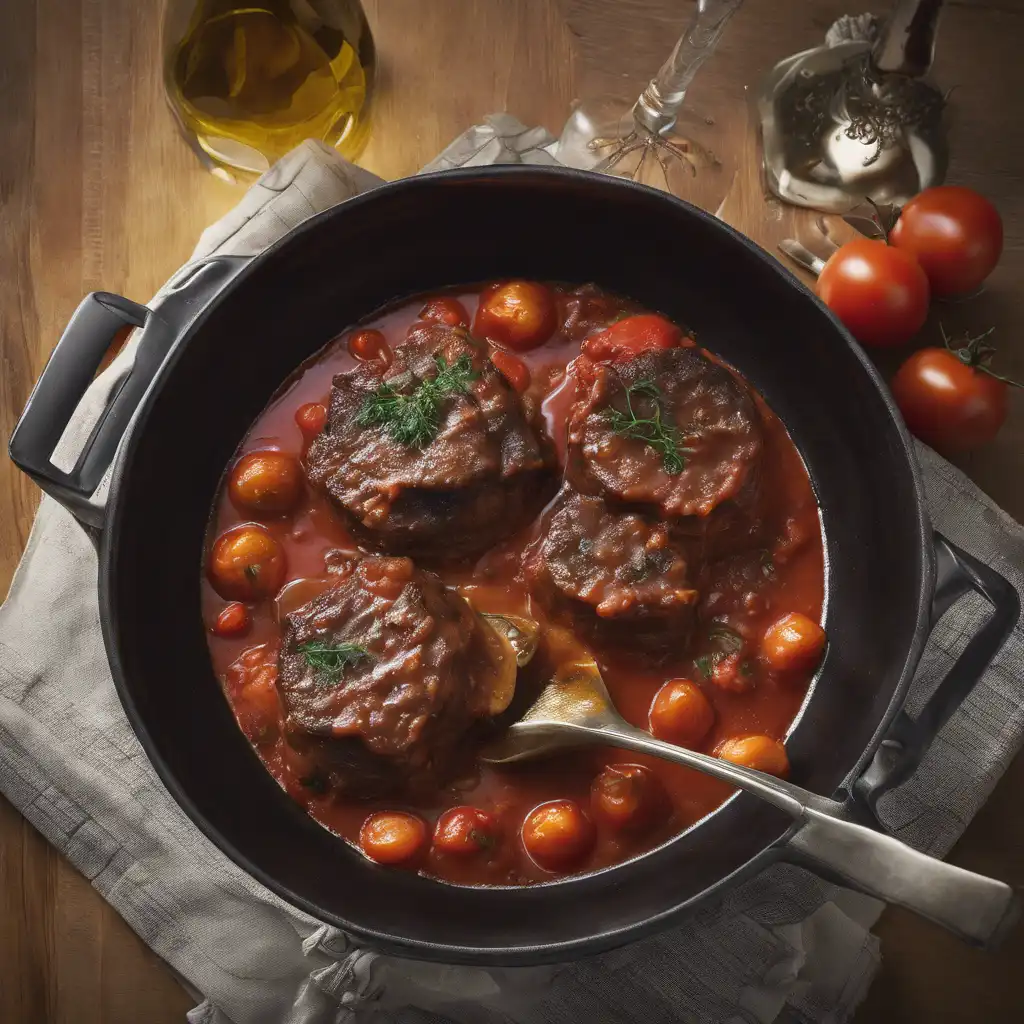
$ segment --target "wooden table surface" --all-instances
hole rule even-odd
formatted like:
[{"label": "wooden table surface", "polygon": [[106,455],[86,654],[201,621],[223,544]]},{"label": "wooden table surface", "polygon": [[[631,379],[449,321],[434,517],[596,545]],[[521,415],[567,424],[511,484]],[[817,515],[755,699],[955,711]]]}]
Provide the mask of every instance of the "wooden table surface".
[{"label": "wooden table surface", "polygon": [[[176,135],[161,96],[158,3],[133,0],[16,0],[0,9],[0,435],[7,437],[42,365],[79,299],[90,290],[110,290],[144,302],[188,255],[201,229],[235,203],[239,192],[203,173]],[[630,99],[666,55],[693,5],[688,0],[371,0],[366,5],[382,60],[374,136],[362,163],[388,179],[409,174],[482,114],[504,109],[557,132],[574,98],[607,92]],[[0,1018],[5,1024],[179,1022],[193,1002],[169,971],[63,859],[0,797]],[[984,296],[942,315],[953,325],[998,328],[1004,372],[1024,379],[1024,137],[1020,131],[1024,85],[1024,0],[949,0],[941,26],[936,74],[943,86],[954,86],[951,181],[980,188],[1000,207],[1006,228],[1006,252]],[[765,200],[759,182],[746,93],[779,58],[820,42],[829,23],[849,7],[849,0],[790,3],[747,0],[691,96],[718,124],[720,148],[742,162],[721,215],[768,248],[791,233],[810,238],[810,215]],[[995,956],[972,951],[906,913],[889,911],[881,923],[884,965],[858,1022],[1022,1020],[1022,930]],[[953,861],[1024,885],[1024,759],[1019,758],[953,853]],[[1012,516],[1024,519],[1024,400],[1014,394],[1008,423],[994,444],[960,463]],[[0,463],[0,588],[6,589],[26,539],[39,495],[33,486],[4,459]]]}]

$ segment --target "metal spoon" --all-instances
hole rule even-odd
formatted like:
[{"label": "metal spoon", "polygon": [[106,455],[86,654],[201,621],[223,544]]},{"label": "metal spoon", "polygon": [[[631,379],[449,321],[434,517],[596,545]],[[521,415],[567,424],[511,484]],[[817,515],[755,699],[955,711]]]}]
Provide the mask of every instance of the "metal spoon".
[{"label": "metal spoon", "polygon": [[563,667],[519,720],[510,726],[502,738],[484,750],[483,760],[502,765],[547,754],[570,747],[594,744],[609,745],[638,751],[688,766],[744,789],[788,814],[796,823],[783,842],[804,862],[812,862],[828,874],[883,900],[903,906],[939,924],[973,945],[994,947],[1019,916],[1014,892],[1008,885],[932,858],[886,835],[852,821],[846,806],[775,777],[656,739],[625,721],[616,711],[596,664],[587,658]]}]

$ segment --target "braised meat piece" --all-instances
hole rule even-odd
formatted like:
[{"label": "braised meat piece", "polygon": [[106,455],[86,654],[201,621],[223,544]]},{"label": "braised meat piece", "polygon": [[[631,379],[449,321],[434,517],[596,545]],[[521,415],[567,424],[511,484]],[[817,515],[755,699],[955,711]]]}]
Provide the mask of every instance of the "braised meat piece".
[{"label": "braised meat piece", "polygon": [[453,559],[477,555],[524,523],[550,493],[550,457],[525,416],[519,398],[464,329],[425,322],[412,327],[407,342],[396,349],[391,367],[373,363],[334,377],[327,425],[306,454],[306,472],[311,483],[321,486],[345,514],[361,541],[379,549],[435,559]]},{"label": "braised meat piece", "polygon": [[290,744],[310,758],[329,785],[358,797],[438,786],[455,767],[460,746],[476,723],[504,709],[514,685],[515,656],[507,644],[456,592],[446,589],[436,575],[416,568],[408,558],[367,557],[358,561],[329,588],[285,617],[277,680]]},{"label": "braised meat piece", "polygon": [[528,570],[540,597],[555,613],[563,613],[598,642],[656,653],[685,649],[695,617],[698,594],[692,582],[694,573],[689,558],[678,540],[674,540],[667,525],[637,514],[612,512],[601,499],[567,491]]},{"label": "braised meat piece", "polygon": [[726,502],[742,508],[753,504],[762,449],[762,422],[751,394],[730,372],[706,358],[693,346],[645,352],[625,362],[611,364],[582,361],[577,374],[578,397],[570,416],[568,434],[570,475],[579,490],[596,493],[613,502],[647,506],[662,516],[705,519]]}]

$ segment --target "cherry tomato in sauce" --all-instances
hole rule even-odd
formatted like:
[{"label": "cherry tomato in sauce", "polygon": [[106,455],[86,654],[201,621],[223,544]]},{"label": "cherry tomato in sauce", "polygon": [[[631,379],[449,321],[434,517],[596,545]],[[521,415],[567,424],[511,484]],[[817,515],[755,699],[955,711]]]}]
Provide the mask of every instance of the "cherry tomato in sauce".
[{"label": "cherry tomato in sauce", "polygon": [[1006,420],[1008,383],[985,370],[983,357],[977,359],[969,352],[966,360],[960,355],[965,349],[953,351],[945,348],[929,347],[913,353],[899,369],[891,381],[891,391],[909,430],[917,437],[940,452],[947,454],[974,449],[993,440]]},{"label": "cherry tomato in sauce", "polygon": [[716,756],[723,760],[782,778],[788,777],[789,771],[789,762],[783,743],[765,735],[753,735],[728,739],[719,744],[715,751]]},{"label": "cherry tomato in sauce", "polygon": [[376,812],[366,818],[360,830],[359,843],[362,850],[370,859],[382,864],[397,864],[411,861],[425,850],[428,838],[425,823],[418,817],[405,812]]},{"label": "cherry tomato in sauce", "polygon": [[473,328],[474,335],[514,350],[523,351],[534,348],[548,340],[554,332],[557,324],[557,313],[553,293],[544,285],[528,281],[515,280],[492,285],[482,292]]},{"label": "cherry tomato in sauce", "polygon": [[714,711],[707,697],[695,683],[686,679],[674,679],[664,684],[655,696],[649,714],[650,730],[656,738],[688,747],[695,748],[701,743],[713,726],[715,719]]},{"label": "cherry tomato in sauce", "polygon": [[469,327],[469,316],[461,302],[451,297],[436,297],[428,300],[419,313],[419,319],[444,324],[454,326]]},{"label": "cherry tomato in sauce", "polygon": [[843,244],[829,259],[817,280],[817,293],[860,343],[871,348],[905,344],[921,329],[927,317],[929,301],[929,281],[914,255],[878,240],[862,238]]},{"label": "cherry tomato in sauce", "polygon": [[668,807],[667,797],[660,783],[649,770],[639,765],[623,764],[606,766],[594,780],[591,791],[591,807],[595,818],[607,824],[617,831],[641,831],[648,828],[664,815]]},{"label": "cherry tomato in sauce", "polygon": [[316,437],[323,429],[327,420],[327,408],[321,403],[308,403],[299,407],[295,414],[295,420],[305,439],[309,441]]},{"label": "cherry tomato in sauce", "polygon": [[283,514],[293,510],[302,495],[303,475],[298,459],[290,454],[278,451],[255,451],[244,455],[233,467],[229,482],[229,494],[233,503],[242,511],[265,515]]},{"label": "cherry tomato in sauce", "polygon": [[233,677],[237,682],[234,694],[233,705],[240,727],[250,741],[257,745],[271,742],[278,737],[281,709],[276,687],[277,671],[276,657],[267,647],[256,647],[246,651],[234,662],[229,671],[229,678]]},{"label": "cherry tomato in sauce", "polygon": [[231,602],[217,616],[212,630],[217,636],[226,637],[242,636],[249,629],[251,622],[248,610],[244,604],[237,602]]},{"label": "cherry tomato in sauce", "polygon": [[446,853],[462,856],[467,856],[486,852],[494,848],[499,838],[499,822],[494,816],[472,806],[457,806],[443,813],[436,823],[433,840],[434,847]]},{"label": "cherry tomato in sauce", "polygon": [[551,801],[538,806],[529,813],[522,827],[522,840],[527,853],[540,867],[551,871],[564,870],[579,864],[592,848],[595,840],[595,829],[576,801],[564,799]]},{"label": "cherry tomato in sauce", "polygon": [[678,347],[682,340],[682,332],[680,328],[663,317],[653,314],[638,314],[623,319],[587,339],[582,346],[582,353],[595,362],[625,362],[644,352]]},{"label": "cherry tomato in sauce", "polygon": [[381,331],[374,329],[364,329],[357,332],[350,337],[348,343],[349,350],[353,357],[363,362],[378,361],[382,362],[385,366],[389,366],[393,360],[393,355],[384,335]]},{"label": "cherry tomato in sauce", "polygon": [[257,524],[245,524],[228,530],[216,540],[210,554],[208,572],[211,583],[219,595],[227,599],[242,601],[254,601],[274,595],[283,584],[287,570],[286,558],[282,547],[267,529]]},{"label": "cherry tomato in sauce", "polygon": [[762,658],[773,671],[781,673],[807,673],[813,670],[819,662],[826,643],[826,634],[820,625],[801,613],[791,613],[784,616],[770,626],[765,633],[761,645]]},{"label": "cherry tomato in sauce", "polygon": [[890,244],[916,257],[930,283],[932,294],[942,296],[965,294],[976,290],[996,266],[1003,248],[1003,226],[999,213],[990,201],[972,189],[956,186],[939,186],[925,190],[905,204],[889,236]]},{"label": "cherry tomato in sauce", "polygon": [[528,389],[531,381],[530,371],[524,362],[511,354],[499,349],[492,349],[490,356],[491,362],[513,388],[516,392],[522,394]]}]

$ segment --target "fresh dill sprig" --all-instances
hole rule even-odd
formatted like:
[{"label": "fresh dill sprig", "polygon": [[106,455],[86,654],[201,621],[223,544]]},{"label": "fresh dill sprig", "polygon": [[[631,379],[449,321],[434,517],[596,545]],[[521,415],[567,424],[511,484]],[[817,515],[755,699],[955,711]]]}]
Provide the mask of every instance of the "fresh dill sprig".
[{"label": "fresh dill sprig", "polygon": [[318,677],[330,684],[337,683],[347,667],[371,656],[366,648],[356,644],[344,642],[333,644],[320,640],[314,640],[298,645],[298,650]]},{"label": "fresh dill sprig", "polygon": [[450,365],[442,355],[435,356],[437,372],[433,378],[421,380],[410,394],[403,394],[390,383],[384,383],[365,399],[355,421],[360,427],[381,426],[394,441],[407,447],[424,448],[435,438],[440,427],[440,409],[444,399],[452,395],[467,392],[469,383],[479,376],[473,369],[469,355],[463,354]]},{"label": "fresh dill sprig", "polygon": [[[624,437],[641,440],[661,455],[664,469],[670,475],[678,475],[685,467],[684,454],[693,450],[683,446],[681,433],[678,429],[664,421],[662,410],[662,393],[653,379],[644,379],[626,387],[626,412],[610,407],[605,411],[613,432]],[[648,399],[653,407],[649,416],[642,416],[634,406],[633,400],[636,395]]]}]

